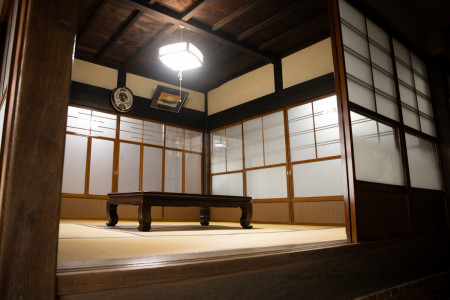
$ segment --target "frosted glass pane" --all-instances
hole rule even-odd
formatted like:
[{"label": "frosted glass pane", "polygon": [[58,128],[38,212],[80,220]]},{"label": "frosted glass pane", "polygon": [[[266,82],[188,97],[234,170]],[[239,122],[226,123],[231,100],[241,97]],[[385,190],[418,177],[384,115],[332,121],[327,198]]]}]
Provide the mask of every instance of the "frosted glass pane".
[{"label": "frosted glass pane", "polygon": [[86,166],[87,150],[88,138],[86,137],[67,134],[65,144],[65,151],[63,172],[62,185],[62,192],[64,193],[85,194],[85,186]]},{"label": "frosted glass pane", "polygon": [[288,121],[289,137],[291,161],[298,161],[312,159],[316,158],[315,147],[314,129],[313,125],[312,110],[312,103],[309,103],[288,109]]},{"label": "frosted glass pane", "polygon": [[375,106],[374,95],[372,90],[364,86],[363,86],[348,78],[347,83],[349,100],[352,102],[362,106],[373,111],[375,111]]},{"label": "frosted glass pane", "polygon": [[401,60],[409,66],[411,66],[410,59],[410,53],[408,49],[395,39],[393,39],[393,43],[395,56]]},{"label": "frosted glass pane", "polygon": [[419,76],[415,74],[414,75],[414,81],[416,90],[420,92],[425,95],[425,96],[430,97],[430,93],[428,83]]},{"label": "frosted glass pane", "polygon": [[399,185],[403,185],[403,175],[400,151],[397,135],[392,128],[355,113],[351,111],[352,130],[352,134],[354,149],[354,154],[356,174],[356,178],[363,181]]},{"label": "frosted glass pane", "polygon": [[263,166],[264,163],[263,158],[263,148],[262,125],[262,118],[257,118],[243,123],[244,139],[245,163],[245,167],[248,168]]},{"label": "frosted glass pane", "polygon": [[402,102],[412,107],[413,108],[417,108],[416,97],[414,91],[407,87],[401,84],[399,84],[400,97],[401,101]]},{"label": "frosted glass pane", "polygon": [[366,19],[367,23],[367,25],[368,37],[374,41],[379,45],[388,50],[390,49],[389,37],[387,33],[369,19]]},{"label": "frosted glass pane", "polygon": [[428,100],[424,98],[419,95],[417,95],[418,107],[420,112],[428,116],[432,117],[434,116],[433,111],[432,103]]},{"label": "frosted glass pane", "polygon": [[247,195],[250,196],[254,199],[264,199],[283,198],[287,198],[287,188],[286,171],[286,167],[282,166],[283,167],[267,168],[249,171],[246,174],[247,191]]},{"label": "frosted glass pane", "polygon": [[313,102],[314,117],[317,149],[317,157],[319,158],[329,156],[340,155],[340,139],[338,123],[337,102],[335,95],[324,99]]},{"label": "frosted glass pane", "polygon": [[339,6],[340,16],[342,18],[348,22],[359,30],[364,33],[366,32],[365,18],[363,14],[362,14],[352,6],[345,1],[344,0],[340,0],[339,2]]},{"label": "frosted glass pane", "polygon": [[403,123],[406,125],[418,130],[420,130],[418,114],[417,111],[409,109],[409,108],[403,106],[402,108],[403,118]]},{"label": "frosted glass pane", "polygon": [[363,37],[350,28],[343,24],[342,25],[342,34],[344,45],[348,47],[365,58],[369,60],[369,52],[367,40],[365,37]]},{"label": "frosted glass pane", "polygon": [[130,118],[122,117],[120,119],[120,126],[119,139],[124,140],[132,141],[141,143],[142,141],[143,129],[143,121],[141,120],[134,119]]},{"label": "frosted glass pane", "polygon": [[372,44],[370,44],[371,61],[375,64],[391,74],[393,74],[392,60],[391,56]]},{"label": "frosted glass pane", "polygon": [[166,126],[166,136],[165,146],[171,148],[179,149],[183,149],[184,145],[184,129],[182,128],[174,127],[170,126]]},{"label": "frosted glass pane", "polygon": [[164,125],[162,124],[152,122],[144,121],[143,136],[143,143],[162,146],[164,145]]},{"label": "frosted glass pane", "polygon": [[265,165],[269,165],[282,163],[286,162],[286,154],[284,126],[284,115],[282,110],[278,112],[274,113],[263,117],[264,148],[265,160]]},{"label": "frosted glass pane", "polygon": [[226,163],[225,156],[226,144],[225,129],[211,133],[211,173],[218,173],[226,171]]},{"label": "frosted glass pane", "polygon": [[429,118],[422,116],[420,116],[420,120],[421,128],[422,132],[423,132],[432,136],[436,137],[436,131],[434,121],[429,119]]},{"label": "frosted glass pane", "polygon": [[405,66],[398,62],[396,62],[397,72],[398,78],[406,84],[411,87],[414,87],[413,78],[413,74],[411,70],[405,67]]},{"label": "frosted glass pane", "polygon": [[293,175],[294,197],[312,197],[335,196],[339,196],[344,194],[343,187],[343,181],[341,165],[341,159],[335,159],[331,160],[293,165]]},{"label": "frosted glass pane", "polygon": [[144,147],[143,160],[143,168],[142,191],[162,191],[162,149],[160,148],[148,147]]},{"label": "frosted glass pane", "polygon": [[243,196],[243,173],[233,173],[231,174],[216,175],[212,176],[212,194],[217,195],[239,196]]},{"label": "frosted glass pane", "polygon": [[373,69],[373,75],[375,88],[376,88],[385,93],[394,97],[395,99],[396,95],[396,86],[395,82],[393,78],[383,73],[376,69]]},{"label": "frosted glass pane", "polygon": [[67,131],[69,132],[86,135],[90,135],[90,130],[91,122],[90,124],[91,114],[91,110],[75,107],[69,106],[68,109],[67,127]]},{"label": "frosted glass pane", "polygon": [[426,64],[420,59],[415,55],[412,53],[411,52],[411,57],[413,69],[424,77],[427,78],[427,71]]},{"label": "frosted glass pane", "polygon": [[119,158],[119,164],[118,187],[118,192],[128,192],[139,191],[139,183],[140,161],[140,146],[138,145],[126,143],[120,143]]},{"label": "frosted glass pane", "polygon": [[202,132],[194,131],[185,129],[185,144],[184,149],[188,151],[198,152],[201,153],[202,151]]},{"label": "frosted glass pane", "polygon": [[175,192],[182,193],[182,152],[178,151],[169,150],[165,150],[165,171],[164,192]]},{"label": "frosted glass pane", "polygon": [[105,195],[112,191],[112,177],[113,165],[114,143],[113,141],[98,139],[93,138],[91,146],[90,174],[89,181],[89,194],[94,195]]},{"label": "frosted glass pane", "polygon": [[202,180],[202,169],[201,154],[185,153],[185,193],[191,193],[202,194],[202,186],[201,184]]},{"label": "frosted glass pane", "polygon": [[363,81],[367,84],[371,86],[372,86],[372,80],[371,67],[368,63],[363,61],[350,53],[346,51],[345,50],[344,57],[345,55],[345,60],[346,72]]},{"label": "frosted glass pane", "polygon": [[227,161],[227,171],[231,171],[242,170],[243,166],[243,162],[242,133],[242,126],[240,123],[239,125],[233,126],[226,129],[227,143],[226,151],[227,151],[226,155]]},{"label": "frosted glass pane", "polygon": [[117,117],[116,115],[92,111],[91,124],[91,136],[114,138],[116,137],[116,123]]},{"label": "frosted glass pane", "polygon": [[410,177],[412,187],[429,189],[440,190],[442,189],[442,183],[437,151],[435,144],[409,134],[405,134]]},{"label": "frosted glass pane", "polygon": [[398,121],[398,119],[399,121],[397,100],[386,97],[378,93],[376,93],[377,112],[385,116]]}]

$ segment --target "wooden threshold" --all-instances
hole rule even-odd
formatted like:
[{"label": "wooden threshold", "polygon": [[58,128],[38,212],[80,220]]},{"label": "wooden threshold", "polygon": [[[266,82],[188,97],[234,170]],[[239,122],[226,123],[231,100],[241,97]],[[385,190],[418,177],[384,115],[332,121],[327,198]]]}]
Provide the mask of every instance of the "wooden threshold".
[{"label": "wooden threshold", "polygon": [[159,255],[146,257],[65,262],[58,263],[57,276],[57,296],[65,296],[133,287],[191,279],[208,277],[255,270],[263,268],[269,268],[291,263],[293,259],[297,258],[305,253],[333,247],[345,247],[353,245],[345,240],[336,240],[338,241],[320,242],[297,245],[288,245],[248,249],[217,251],[189,254]]}]

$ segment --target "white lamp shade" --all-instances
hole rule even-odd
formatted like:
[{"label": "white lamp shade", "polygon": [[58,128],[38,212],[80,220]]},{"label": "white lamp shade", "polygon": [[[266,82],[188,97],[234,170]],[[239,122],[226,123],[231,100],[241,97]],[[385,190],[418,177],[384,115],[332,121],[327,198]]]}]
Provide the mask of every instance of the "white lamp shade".
[{"label": "white lamp shade", "polygon": [[200,50],[192,44],[188,42],[179,42],[181,43],[176,43],[165,46],[159,49],[159,59],[167,66],[171,69],[175,71],[182,71],[197,68],[203,66],[203,56]]}]

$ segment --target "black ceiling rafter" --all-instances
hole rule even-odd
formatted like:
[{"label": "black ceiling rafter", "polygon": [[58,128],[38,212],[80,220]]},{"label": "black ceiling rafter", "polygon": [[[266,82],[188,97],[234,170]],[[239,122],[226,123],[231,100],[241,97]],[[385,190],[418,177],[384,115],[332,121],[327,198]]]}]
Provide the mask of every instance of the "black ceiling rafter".
[{"label": "black ceiling rafter", "polygon": [[141,57],[145,54],[149,52],[151,48],[152,48],[156,45],[155,44],[162,40],[166,34],[169,34],[175,31],[178,27],[177,25],[171,24],[167,24],[164,28],[157,33],[153,38],[151,38],[149,42],[137,50],[137,52],[123,63],[121,69],[126,70],[130,64]]},{"label": "black ceiling rafter", "polygon": [[328,12],[326,12],[309,19],[306,21],[284,33],[279,35],[274,38],[263,43],[258,46],[258,49],[263,50],[268,48],[286,38],[292,34],[293,33],[299,31],[299,30],[324,18],[328,18]]},{"label": "black ceiling rafter", "polygon": [[149,3],[151,5],[155,4],[155,3],[159,1],[157,0],[150,0]]},{"label": "black ceiling rafter", "polygon": [[302,0],[296,2],[280,11],[268,18],[252,27],[241,33],[236,37],[237,41],[241,41],[247,38],[253,34],[259,31],[281,19],[285,17],[289,14],[294,12],[299,9],[303,6],[307,6],[307,5],[306,1]]},{"label": "black ceiling rafter", "polygon": [[96,55],[95,59],[98,60],[118,41],[123,35],[139,18],[142,14],[142,12],[135,10],[127,19],[122,25],[119,29],[117,33],[110,39],[102,50]]},{"label": "black ceiling rafter", "polygon": [[98,17],[100,13],[103,8],[110,0],[102,0],[96,8],[90,17],[88,21],[82,29],[78,34],[77,40],[79,41],[83,39],[84,36],[90,27],[95,21]]},{"label": "black ceiling rafter", "polygon": [[137,9],[157,20],[173,24],[178,26],[181,25],[186,29],[210,39],[228,47],[247,54],[264,61],[267,63],[271,63],[279,58],[268,53],[264,53],[248,45],[238,42],[236,42],[234,37],[225,34],[221,32],[212,31],[210,27],[193,19],[186,21],[181,20],[181,14],[175,12],[157,4],[150,7],[145,1],[139,0],[130,0],[126,1],[110,0],[122,6],[126,5],[130,9]]},{"label": "black ceiling rafter", "polygon": [[187,21],[191,18],[202,8],[207,4],[214,0],[198,0],[198,1],[188,8],[186,10],[183,14],[180,20]]},{"label": "black ceiling rafter", "polygon": [[227,24],[231,22],[243,14],[244,14],[256,6],[260,3],[264,1],[265,0],[253,0],[248,2],[230,14],[214,24],[212,27],[212,31],[216,31]]}]

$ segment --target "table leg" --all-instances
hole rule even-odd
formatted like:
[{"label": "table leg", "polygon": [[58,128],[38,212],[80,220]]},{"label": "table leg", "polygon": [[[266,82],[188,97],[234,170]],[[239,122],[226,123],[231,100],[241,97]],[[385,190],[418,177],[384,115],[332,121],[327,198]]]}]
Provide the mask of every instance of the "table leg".
[{"label": "table leg", "polygon": [[108,221],[106,224],[107,226],[111,226],[112,227],[116,225],[118,223],[117,204],[114,204],[107,202],[107,213]]},{"label": "table leg", "polygon": [[138,230],[141,231],[150,231],[151,225],[151,206],[149,203],[145,202],[140,204],[139,205],[138,215],[139,225]]},{"label": "table leg", "polygon": [[252,217],[252,205],[250,204],[249,206],[245,207],[241,207],[242,213],[242,215],[240,221],[241,226],[245,229],[250,229],[254,226],[250,225],[250,224]]},{"label": "table leg", "polygon": [[200,207],[200,224],[204,226],[205,226],[209,225],[210,219],[210,208],[208,207]]}]

